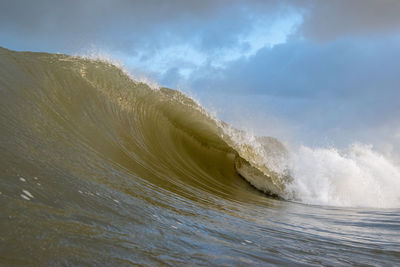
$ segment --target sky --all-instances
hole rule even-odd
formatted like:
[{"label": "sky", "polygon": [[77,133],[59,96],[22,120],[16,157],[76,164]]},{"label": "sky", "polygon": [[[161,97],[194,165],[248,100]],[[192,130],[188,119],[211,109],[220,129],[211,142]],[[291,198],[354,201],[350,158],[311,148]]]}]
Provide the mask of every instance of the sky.
[{"label": "sky", "polygon": [[239,127],[248,129],[260,134],[299,140],[310,145],[331,145],[344,146],[355,142],[370,143],[390,154],[400,150],[400,0],[347,0],[326,1],[312,0],[272,1],[206,0],[198,1],[178,0],[174,1],[160,0],[137,1],[133,0],[72,0],[68,1],[54,0],[16,0],[10,1],[0,0],[0,46],[15,50],[58,52],[72,54],[83,54],[95,51],[107,54],[123,62],[133,75],[145,76],[163,86],[180,89],[195,97],[212,112]]}]

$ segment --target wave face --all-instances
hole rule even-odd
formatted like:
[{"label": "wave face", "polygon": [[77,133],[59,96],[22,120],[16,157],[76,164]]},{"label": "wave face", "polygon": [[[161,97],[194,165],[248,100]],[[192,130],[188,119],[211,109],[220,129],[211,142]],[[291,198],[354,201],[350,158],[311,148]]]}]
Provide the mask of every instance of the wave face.
[{"label": "wave face", "polygon": [[[347,186],[362,186],[363,193],[371,187],[381,188],[374,177],[380,168],[366,164],[367,158],[353,155],[346,158],[331,151],[320,151],[303,148],[294,153],[287,150],[278,140],[268,137],[255,137],[238,130],[211,116],[197,103],[180,92],[165,88],[151,88],[144,83],[136,82],[120,68],[106,62],[56,54],[15,52],[0,48],[0,166],[2,171],[0,193],[3,215],[1,239],[7,243],[0,246],[0,262],[7,264],[64,264],[68,263],[113,264],[181,264],[190,260],[193,264],[274,263],[319,263],[336,264],[353,261],[353,252],[342,253],[358,242],[359,235],[366,238],[371,232],[371,226],[356,230],[351,227],[343,231],[354,237],[354,243],[344,243],[333,249],[329,242],[343,239],[340,233],[323,234],[326,228],[315,222],[332,213],[339,214],[336,224],[347,223],[347,216],[359,216],[360,221],[366,217],[391,224],[397,218],[386,217],[375,211],[354,215],[354,211],[329,209],[307,206],[279,199],[301,201],[313,204],[349,205],[363,203],[363,195],[350,196],[354,191]],[[389,250],[380,263],[399,259],[391,246],[398,235],[388,229],[387,235],[374,237],[385,241]],[[332,186],[333,176],[348,177],[347,170],[354,176],[367,175],[368,186],[355,179],[355,185],[339,178],[337,186]],[[386,201],[384,188],[376,194],[382,202],[379,206],[397,207],[399,199],[398,193],[389,194],[390,202]],[[373,160],[380,159],[394,177],[400,177],[397,169],[376,155],[367,153]],[[320,258],[320,249],[341,256],[330,262]],[[311,243],[320,248],[302,259],[298,258]],[[300,224],[314,225],[298,236],[293,236]],[[369,251],[355,262],[366,262],[377,255]],[[344,171],[328,173],[329,167],[338,162]],[[266,239],[282,244],[278,252]],[[317,169],[309,164],[304,159],[318,162]],[[306,218],[299,211],[314,215]],[[260,191],[279,198],[270,198]],[[377,173],[378,178],[388,174]],[[265,256],[265,249],[272,253]]]}]

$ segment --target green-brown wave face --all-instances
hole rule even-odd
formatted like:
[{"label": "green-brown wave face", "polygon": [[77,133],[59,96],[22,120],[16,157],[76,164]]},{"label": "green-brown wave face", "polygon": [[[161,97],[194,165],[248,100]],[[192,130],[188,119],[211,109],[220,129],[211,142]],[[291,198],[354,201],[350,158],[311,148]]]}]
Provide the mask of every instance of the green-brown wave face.
[{"label": "green-brown wave face", "polygon": [[[212,117],[199,105],[179,91],[164,88],[152,89],[146,84],[133,81],[123,70],[109,63],[57,54],[15,52],[0,48],[0,200],[2,217],[0,223],[0,265],[34,265],[73,264],[124,265],[134,263],[148,265],[191,263],[197,265],[217,264],[310,263],[321,255],[318,251],[302,261],[294,260],[310,242],[333,255],[342,253],[342,248],[333,251],[329,242],[325,243],[304,230],[304,237],[296,235],[290,221],[307,223],[308,217],[301,217],[303,206],[268,197],[250,185],[273,196],[288,197],[285,187],[291,180],[284,165],[286,150],[277,140],[264,137],[248,143],[243,133]],[[279,256],[273,245],[279,243],[286,256]],[[265,249],[273,253],[265,255]]]},{"label": "green-brown wave face", "polygon": [[[103,62],[62,55],[31,53],[18,53],[1,49],[2,84],[1,97],[3,139],[5,153],[15,153],[26,158],[30,158],[53,169],[60,169],[84,180],[98,183],[111,182],[115,171],[126,173],[127,177],[132,176],[162,187],[186,196],[192,196],[191,187],[214,194],[233,195],[231,185],[242,190],[243,184],[235,169],[235,159],[240,154],[249,162],[259,155],[247,144],[236,143],[224,130],[225,124],[209,116],[203,108],[180,92],[166,88],[152,89],[146,84],[135,82],[120,69],[113,65]],[[229,128],[239,136],[239,131]]]},{"label": "green-brown wave face", "polygon": [[[167,207],[176,210],[176,206],[162,200],[154,200],[153,194],[171,194],[173,199],[182,197],[198,205],[213,205],[219,208],[215,198],[236,201],[266,201],[263,196],[256,192],[240,177],[235,168],[235,158],[239,155],[226,141],[222,128],[225,124],[210,117],[203,108],[180,92],[166,88],[152,89],[146,84],[135,82],[119,68],[105,62],[61,55],[41,53],[23,53],[0,49],[1,74],[0,107],[1,147],[0,162],[2,171],[2,194],[8,196],[5,214],[22,214],[29,205],[25,215],[37,224],[29,234],[27,243],[40,243],[37,235],[41,235],[43,225],[50,233],[53,226],[64,229],[65,233],[91,235],[103,232],[102,225],[88,226],[80,221],[102,220],[116,215],[114,210],[131,201],[142,202],[143,206],[154,205],[154,209]],[[27,231],[28,222],[21,219],[21,226],[14,231]],[[127,208],[124,212],[136,218],[144,216],[141,211],[136,215]],[[67,214],[74,219],[69,220],[61,219]],[[9,232],[9,238],[18,234]]]}]

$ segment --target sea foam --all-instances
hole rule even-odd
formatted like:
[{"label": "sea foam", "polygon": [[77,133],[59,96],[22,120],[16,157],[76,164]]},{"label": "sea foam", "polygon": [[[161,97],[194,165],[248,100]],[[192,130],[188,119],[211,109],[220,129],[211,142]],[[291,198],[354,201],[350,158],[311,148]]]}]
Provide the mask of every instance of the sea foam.
[{"label": "sea foam", "polygon": [[400,207],[400,169],[384,156],[373,150],[373,146],[361,144],[354,144],[345,150],[340,150],[333,148],[317,148],[313,149],[309,147],[303,146],[292,152],[290,158],[291,172],[294,179],[292,183],[288,185],[288,189],[294,192],[298,200],[305,203],[311,204],[341,206],[364,207],[391,208],[396,208]]}]

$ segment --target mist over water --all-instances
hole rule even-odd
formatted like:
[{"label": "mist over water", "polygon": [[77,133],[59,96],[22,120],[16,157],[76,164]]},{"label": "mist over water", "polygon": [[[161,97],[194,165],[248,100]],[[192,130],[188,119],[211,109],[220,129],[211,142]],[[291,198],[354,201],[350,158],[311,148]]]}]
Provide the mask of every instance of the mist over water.
[{"label": "mist over water", "polygon": [[137,81],[127,72],[111,62],[57,54],[18,52],[0,48],[0,166],[3,171],[0,175],[0,202],[2,213],[0,229],[0,263],[6,265],[58,265],[69,264],[128,265],[132,264],[155,265],[192,263],[196,265],[263,264],[345,265],[374,263],[382,265],[398,262],[400,253],[399,184],[400,171],[397,166],[369,146],[355,143],[346,150],[291,145],[278,137],[258,136],[230,125],[207,112],[201,105],[181,92]]}]

